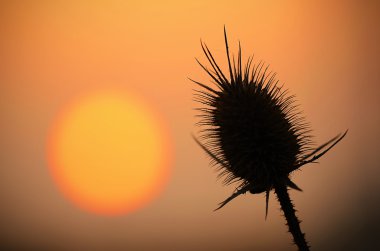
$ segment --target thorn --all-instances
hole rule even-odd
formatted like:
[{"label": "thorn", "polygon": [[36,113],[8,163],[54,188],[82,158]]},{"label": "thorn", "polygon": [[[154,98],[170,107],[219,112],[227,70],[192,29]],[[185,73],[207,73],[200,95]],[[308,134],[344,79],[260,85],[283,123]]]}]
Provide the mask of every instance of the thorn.
[{"label": "thorn", "polygon": [[286,182],[286,185],[291,188],[302,192],[303,190],[301,189],[293,182],[288,178]]},{"label": "thorn", "polygon": [[220,209],[226,205],[228,203],[238,196],[245,193],[249,190],[248,187],[249,186],[245,186],[240,189],[239,189],[235,192],[229,197],[225,200],[223,202],[219,203],[219,207],[214,210],[215,211],[219,210]]},{"label": "thorn", "polygon": [[[346,135],[348,131],[348,129],[341,135],[339,134],[324,144],[319,147],[310,154],[304,157],[304,159],[298,164],[293,167],[291,171],[293,171],[297,169],[306,164],[315,162],[318,159],[328,152],[330,150],[343,139]],[[323,151],[322,150],[327,146],[330,145],[328,148]],[[318,154],[311,157],[313,158],[307,159],[313,155],[313,154]],[[322,151],[321,153],[318,152]]]}]

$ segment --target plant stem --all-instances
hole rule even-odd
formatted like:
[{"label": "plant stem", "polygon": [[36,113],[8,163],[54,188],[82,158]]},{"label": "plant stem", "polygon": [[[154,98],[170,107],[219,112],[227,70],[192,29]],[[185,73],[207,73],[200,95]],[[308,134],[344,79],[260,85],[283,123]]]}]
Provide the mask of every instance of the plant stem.
[{"label": "plant stem", "polygon": [[298,247],[300,251],[308,251],[310,250],[308,245],[305,239],[305,235],[302,232],[300,228],[300,223],[295,213],[296,212],[289,196],[288,190],[285,184],[276,184],[275,187],[275,193],[276,193],[285,217],[288,225],[289,231],[292,235],[295,243]]}]

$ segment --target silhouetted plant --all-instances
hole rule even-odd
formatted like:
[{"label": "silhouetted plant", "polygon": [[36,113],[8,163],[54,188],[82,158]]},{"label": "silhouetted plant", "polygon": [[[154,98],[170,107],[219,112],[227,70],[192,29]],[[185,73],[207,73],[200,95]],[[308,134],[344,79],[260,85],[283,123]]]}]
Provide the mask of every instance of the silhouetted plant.
[{"label": "silhouetted plant", "polygon": [[301,191],[299,187],[289,179],[290,173],[309,163],[313,163],[327,152],[346,136],[347,132],[340,134],[315,149],[312,143],[309,126],[295,104],[293,95],[288,95],[288,91],[278,86],[278,82],[275,78],[276,74],[268,71],[268,67],[261,62],[256,65],[252,65],[252,57],[248,58],[246,64],[242,67],[242,60],[240,42],[237,59],[230,57],[226,32],[224,28],[224,35],[228,64],[229,76],[223,73],[206,44],[201,42],[202,49],[211,67],[210,69],[197,60],[200,65],[211,78],[216,88],[212,88],[205,84],[189,79],[201,87],[200,91],[195,89],[195,100],[203,105],[198,108],[200,120],[197,124],[202,127],[199,139],[193,138],[211,158],[213,163],[219,167],[220,176],[226,176],[225,184],[238,182],[237,189],[231,196],[221,203],[216,210],[221,208],[236,197],[247,192],[254,194],[266,192],[266,217],[268,210],[268,203],[270,191],[274,189],[286,219],[289,230],[300,251],[309,250],[309,246],[300,228],[300,224],[288,192],[288,187]]}]

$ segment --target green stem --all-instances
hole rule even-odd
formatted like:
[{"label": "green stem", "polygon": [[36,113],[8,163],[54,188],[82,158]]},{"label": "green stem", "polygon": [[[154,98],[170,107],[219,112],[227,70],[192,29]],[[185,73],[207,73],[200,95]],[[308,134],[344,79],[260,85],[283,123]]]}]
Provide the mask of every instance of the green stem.
[{"label": "green stem", "polygon": [[300,251],[308,251],[310,250],[308,245],[305,239],[305,235],[302,232],[300,228],[300,223],[295,213],[295,210],[293,205],[289,196],[288,190],[285,184],[276,184],[275,187],[275,193],[276,193],[285,217],[288,225],[289,231],[292,235],[295,243],[298,247]]}]

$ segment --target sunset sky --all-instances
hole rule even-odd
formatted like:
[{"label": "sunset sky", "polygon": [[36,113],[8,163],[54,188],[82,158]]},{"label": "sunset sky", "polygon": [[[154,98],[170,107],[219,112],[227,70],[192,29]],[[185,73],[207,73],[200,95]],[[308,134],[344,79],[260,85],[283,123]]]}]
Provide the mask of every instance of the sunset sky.
[{"label": "sunset sky", "polygon": [[[244,194],[218,212],[212,210],[235,190],[234,186],[223,186],[208,158],[190,136],[198,131],[192,97],[194,85],[188,78],[211,84],[194,58],[207,62],[200,46],[200,38],[207,44],[224,70],[226,66],[223,27],[227,29],[231,51],[236,52],[239,40],[242,47],[243,60],[254,54],[255,63],[261,60],[267,63],[290,93],[294,94],[312,128],[315,142],[320,144],[349,128],[347,137],[317,163],[305,166],[291,176],[304,192],[290,191],[312,250],[379,250],[380,172],[380,48],[380,5],[375,1],[199,1],[130,1],[114,0],[39,1],[1,1],[0,9],[0,247],[24,250],[115,250],[148,251],[152,250],[287,251],[296,250],[274,194],[270,197],[268,217],[265,221],[265,195]],[[111,150],[100,140],[79,148],[72,147],[85,142],[85,133],[98,139],[114,139]],[[84,167],[103,162],[110,157],[109,168],[97,173]],[[86,182],[86,177],[106,178],[103,184],[106,189]],[[134,184],[135,179],[127,179],[131,173],[143,182]],[[124,151],[135,156],[132,160],[124,158]],[[119,127],[108,127],[115,117]],[[128,121],[141,121],[135,127]],[[132,154],[130,145],[139,151]]]}]

